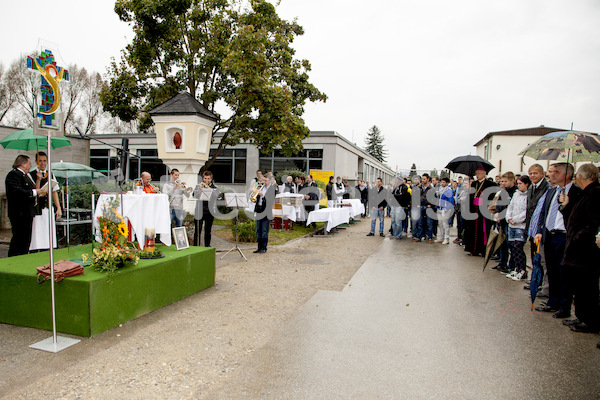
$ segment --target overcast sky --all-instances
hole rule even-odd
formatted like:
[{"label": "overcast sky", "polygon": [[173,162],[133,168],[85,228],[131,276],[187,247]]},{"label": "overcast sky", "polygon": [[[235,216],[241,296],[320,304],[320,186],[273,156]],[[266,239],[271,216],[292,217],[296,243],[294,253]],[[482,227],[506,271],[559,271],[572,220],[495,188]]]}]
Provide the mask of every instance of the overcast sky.
[{"label": "overcast sky", "polygon": [[[286,19],[297,18],[306,33],[294,42],[298,58],[308,59],[312,63],[311,81],[330,98],[326,103],[308,104],[304,118],[310,130],[333,130],[363,147],[366,131],[376,124],[385,136],[385,146],[389,153],[387,163],[393,168],[407,169],[415,162],[419,169],[442,168],[453,157],[474,152],[473,144],[489,132],[542,126],[569,128],[572,121],[577,130],[600,132],[600,2],[593,0],[566,1],[562,0],[455,0],[406,1],[402,0],[282,0],[278,14]],[[104,74],[111,57],[118,58],[121,50],[132,37],[129,27],[117,19],[112,0],[80,1],[56,0],[51,2],[32,0],[3,3],[0,18],[0,34],[3,42],[0,60],[6,65],[22,54],[35,49],[39,38],[58,43],[63,60]]]}]

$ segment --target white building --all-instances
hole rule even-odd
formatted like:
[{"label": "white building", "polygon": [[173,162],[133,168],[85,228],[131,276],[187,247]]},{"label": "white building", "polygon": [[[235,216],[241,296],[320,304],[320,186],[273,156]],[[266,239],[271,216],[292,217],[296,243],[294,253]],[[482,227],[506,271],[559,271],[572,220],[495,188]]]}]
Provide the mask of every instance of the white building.
[{"label": "white building", "polygon": [[[373,182],[380,176],[385,184],[392,183],[395,176],[394,171],[336,132],[330,131],[312,131],[309,137],[303,141],[304,150],[290,157],[284,156],[280,150],[274,150],[271,154],[263,155],[256,146],[245,143],[223,149],[209,169],[218,185],[228,187],[235,191],[244,191],[259,169],[264,172],[270,170],[276,173],[284,170],[297,169],[307,173],[311,170],[333,171],[333,175],[345,178],[353,185],[357,178]],[[94,140],[90,140],[90,166],[102,170],[114,170],[117,156],[116,150],[110,146],[121,147],[123,138],[128,138],[129,152],[138,157],[129,159],[127,171],[127,179],[136,179],[142,171],[149,171],[155,181],[168,174],[167,168],[158,157],[155,134],[100,134],[89,137],[101,140],[104,144]],[[217,147],[221,136],[217,132],[211,145],[211,157]]]},{"label": "white building", "polygon": [[490,132],[475,144],[476,150],[476,154],[487,160],[496,167],[489,172],[488,176],[495,176],[511,170],[514,174],[527,173],[529,166],[536,163],[542,165],[546,171],[550,164],[556,162],[548,160],[536,160],[532,158],[519,155],[519,153],[529,145],[550,132],[564,131],[564,129],[546,127],[542,125],[538,127],[494,132]]}]

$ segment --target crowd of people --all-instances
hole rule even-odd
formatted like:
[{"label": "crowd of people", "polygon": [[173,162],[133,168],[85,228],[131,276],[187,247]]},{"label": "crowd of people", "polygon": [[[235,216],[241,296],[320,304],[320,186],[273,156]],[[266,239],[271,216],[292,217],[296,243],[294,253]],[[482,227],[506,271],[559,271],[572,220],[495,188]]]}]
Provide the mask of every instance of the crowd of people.
[{"label": "crowd of people", "polygon": [[[600,333],[599,269],[600,249],[600,173],[594,164],[582,164],[576,174],[570,163],[554,163],[546,173],[540,164],[530,166],[527,175],[506,172],[494,179],[487,178],[484,168],[477,169],[473,178],[441,178],[427,174],[395,179],[394,184],[386,187],[380,177],[374,183],[358,180],[356,187],[351,187],[346,179],[330,177],[325,189],[328,207],[336,206],[348,198],[359,198],[371,220],[369,236],[374,236],[379,222],[379,235],[384,237],[384,217],[391,217],[390,239],[412,238],[413,242],[450,244],[450,227],[456,224],[457,237],[453,242],[464,247],[464,251],[471,256],[486,256],[491,230],[501,239],[498,252],[491,257],[499,263],[493,267],[514,281],[526,281],[525,289],[529,289],[525,244],[529,243],[531,260],[539,252],[544,276],[537,291],[537,298],[546,299],[535,311],[550,313],[575,332]],[[50,203],[54,205],[54,213],[60,219],[61,209],[57,194],[58,186],[46,173],[47,157],[42,151],[36,155],[37,168],[32,170],[30,157],[23,155],[17,157],[6,179],[8,210],[13,232],[8,255],[12,256],[49,248],[47,223]],[[257,171],[247,196],[255,203],[253,210],[256,217],[257,253],[266,253],[273,202],[278,192],[302,194],[306,217],[317,208],[321,193],[312,175],[285,178],[280,187],[275,180],[273,173]],[[176,227],[183,226],[183,200],[191,196],[196,199],[194,246],[200,245],[200,236],[204,227],[204,246],[210,246],[212,225],[216,211],[216,198],[218,191],[210,171],[203,172],[202,181],[191,190],[179,179],[179,170],[170,171],[170,181],[163,186],[162,192],[168,195],[172,222]],[[146,193],[157,193],[161,190],[151,184],[151,174],[143,172],[138,183]],[[574,303],[576,319],[569,319]]]},{"label": "crowd of people", "polygon": [[[363,199],[371,218],[371,229],[367,236],[373,236],[378,219],[380,236],[384,236],[384,210],[390,208],[391,224],[390,237],[396,239],[408,237],[417,242],[449,244],[449,227],[456,223],[458,235],[454,243],[461,245],[469,256],[486,256],[488,240],[493,229],[501,241],[499,251],[492,258],[499,262],[494,268],[514,281],[526,281],[524,288],[530,290],[527,268],[526,242],[531,246],[530,261],[538,251],[541,255],[540,266],[543,270],[543,278],[537,290],[537,298],[546,299],[534,310],[550,313],[576,332],[600,333],[599,269],[600,249],[600,189],[598,168],[592,164],[582,164],[576,174],[570,163],[551,164],[546,174],[541,164],[533,164],[526,175],[507,172],[493,179],[487,177],[484,168],[476,170],[474,178],[442,179],[425,174],[408,178],[397,178],[392,188],[384,190],[381,178],[371,187],[360,181],[356,187],[356,197]],[[573,303],[576,318],[570,320]]]}]

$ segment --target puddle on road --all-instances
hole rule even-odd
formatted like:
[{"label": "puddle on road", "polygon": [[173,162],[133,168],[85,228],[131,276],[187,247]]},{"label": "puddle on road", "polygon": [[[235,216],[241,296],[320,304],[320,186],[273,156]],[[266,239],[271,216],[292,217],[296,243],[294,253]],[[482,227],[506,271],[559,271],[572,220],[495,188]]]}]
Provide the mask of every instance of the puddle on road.
[{"label": "puddle on road", "polygon": [[308,258],[310,259],[305,259],[298,261],[298,263],[303,264],[319,265],[323,265],[330,264],[330,261],[325,260],[316,258]]}]

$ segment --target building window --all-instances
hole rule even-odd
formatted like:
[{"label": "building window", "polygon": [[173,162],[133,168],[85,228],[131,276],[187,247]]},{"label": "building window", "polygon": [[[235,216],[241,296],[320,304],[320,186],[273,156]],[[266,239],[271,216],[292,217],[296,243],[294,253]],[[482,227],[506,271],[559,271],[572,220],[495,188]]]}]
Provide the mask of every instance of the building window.
[{"label": "building window", "polygon": [[106,149],[90,149],[90,166],[95,169],[102,171],[106,171],[110,170],[110,150]]},{"label": "building window", "polygon": [[[245,183],[246,179],[246,149],[222,149],[209,169],[213,174],[214,180],[218,183]],[[210,158],[214,155],[217,149],[213,149],[210,153]]]},{"label": "building window", "polygon": [[142,172],[149,172],[152,177],[152,181],[159,181],[164,176],[168,175],[169,171],[160,158],[158,158],[158,153],[157,149],[140,149],[136,152],[138,157],[130,157],[129,159],[128,178],[131,180],[138,179]]},{"label": "building window", "polygon": [[284,156],[282,150],[276,149],[269,155],[264,155],[261,153],[259,161],[259,167],[263,172],[271,170],[275,173],[286,170],[299,170],[307,174],[311,170],[318,170],[322,169],[323,149],[313,149],[303,150],[289,157]]}]

